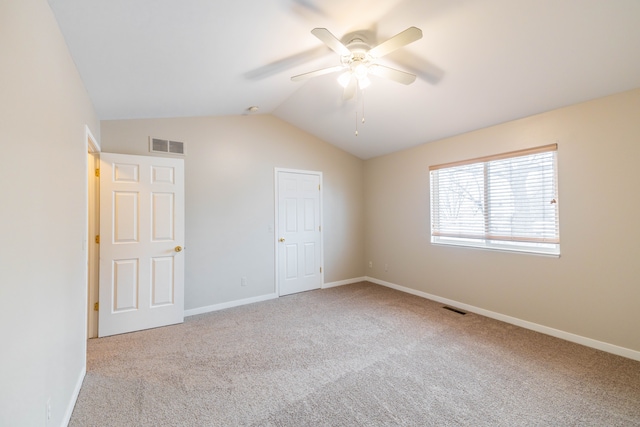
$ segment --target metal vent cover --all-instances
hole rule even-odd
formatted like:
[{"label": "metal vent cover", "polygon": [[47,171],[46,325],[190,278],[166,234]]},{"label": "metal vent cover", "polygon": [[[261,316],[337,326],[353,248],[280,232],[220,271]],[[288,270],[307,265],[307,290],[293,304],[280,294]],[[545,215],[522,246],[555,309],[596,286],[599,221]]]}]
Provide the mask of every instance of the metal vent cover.
[{"label": "metal vent cover", "polygon": [[149,151],[154,153],[171,154],[185,155],[185,143],[183,142],[150,137]]},{"label": "metal vent cover", "polygon": [[448,306],[443,306],[442,308],[461,315],[465,315],[468,313],[465,311],[454,307]]}]

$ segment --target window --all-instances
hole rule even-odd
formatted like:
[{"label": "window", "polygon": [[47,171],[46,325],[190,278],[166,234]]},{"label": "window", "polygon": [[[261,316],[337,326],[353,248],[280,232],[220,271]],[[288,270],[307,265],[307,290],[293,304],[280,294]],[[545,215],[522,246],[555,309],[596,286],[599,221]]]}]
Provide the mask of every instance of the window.
[{"label": "window", "polygon": [[432,243],[469,246],[501,250],[541,253],[559,255],[559,237],[558,214],[556,144],[476,159],[434,166],[430,166],[431,202],[431,239]]}]

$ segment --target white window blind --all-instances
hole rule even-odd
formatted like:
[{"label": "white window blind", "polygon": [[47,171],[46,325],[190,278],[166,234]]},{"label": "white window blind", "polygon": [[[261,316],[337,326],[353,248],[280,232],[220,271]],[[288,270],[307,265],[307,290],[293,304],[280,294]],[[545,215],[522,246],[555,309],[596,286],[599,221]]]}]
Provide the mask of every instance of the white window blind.
[{"label": "white window blind", "polygon": [[463,245],[505,250],[559,254],[559,233],[558,214],[556,144],[465,161],[433,166],[430,167],[431,198],[431,234],[433,243]]}]

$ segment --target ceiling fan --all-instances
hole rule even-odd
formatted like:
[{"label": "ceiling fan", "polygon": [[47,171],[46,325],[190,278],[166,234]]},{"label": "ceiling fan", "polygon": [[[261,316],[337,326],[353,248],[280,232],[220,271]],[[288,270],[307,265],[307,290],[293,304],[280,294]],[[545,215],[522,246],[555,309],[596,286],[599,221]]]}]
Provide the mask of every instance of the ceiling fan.
[{"label": "ceiling fan", "polygon": [[370,85],[369,75],[380,76],[407,85],[415,81],[416,75],[382,65],[377,62],[378,59],[406,45],[422,38],[422,31],[415,27],[410,27],[375,47],[370,46],[365,35],[356,33],[350,37],[348,42],[344,44],[325,28],[315,28],[310,32],[340,56],[340,65],[308,72],[291,77],[291,81],[299,81],[313,77],[340,71],[344,71],[337,80],[344,87],[343,100],[352,99],[358,88],[363,89]]}]

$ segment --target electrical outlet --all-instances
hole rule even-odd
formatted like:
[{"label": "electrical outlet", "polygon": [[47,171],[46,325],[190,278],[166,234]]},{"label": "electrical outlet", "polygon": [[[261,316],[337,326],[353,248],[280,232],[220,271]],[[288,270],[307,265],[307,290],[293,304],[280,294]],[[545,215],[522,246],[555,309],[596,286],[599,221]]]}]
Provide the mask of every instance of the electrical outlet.
[{"label": "electrical outlet", "polygon": [[373,262],[371,261],[369,261],[369,268],[372,268],[373,266]]},{"label": "electrical outlet", "polygon": [[241,286],[247,286],[247,278],[244,276],[242,276],[241,279]]}]

